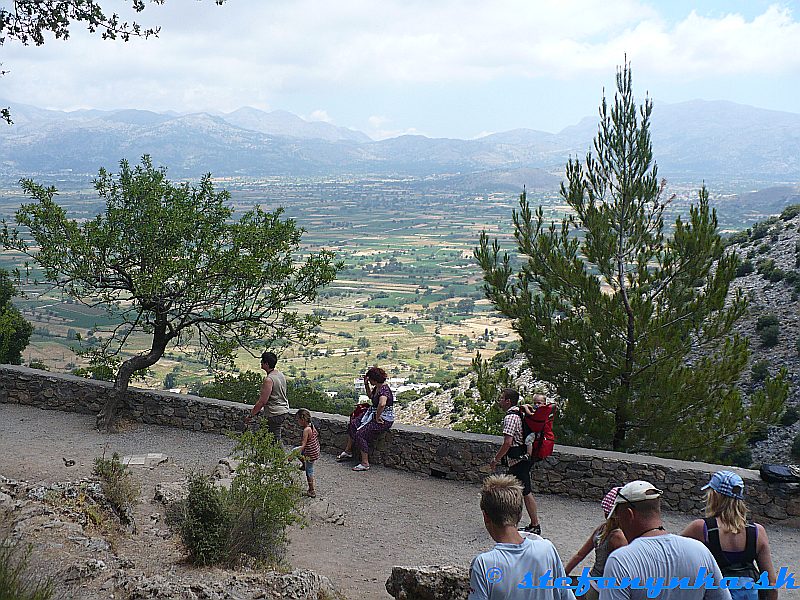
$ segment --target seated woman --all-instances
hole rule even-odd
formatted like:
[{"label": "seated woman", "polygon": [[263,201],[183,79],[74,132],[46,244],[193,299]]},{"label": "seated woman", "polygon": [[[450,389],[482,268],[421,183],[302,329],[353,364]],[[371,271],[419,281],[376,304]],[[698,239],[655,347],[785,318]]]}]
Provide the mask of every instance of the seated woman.
[{"label": "seated woman", "polygon": [[364,383],[366,395],[371,399],[371,405],[361,418],[351,419],[348,430],[349,438],[346,449],[336,458],[341,461],[352,458],[352,450],[354,443],[361,453],[361,462],[352,469],[356,471],[365,471],[370,468],[369,459],[369,444],[381,433],[388,430],[392,425],[394,420],[393,407],[393,393],[386,382],[387,376],[386,372],[374,365],[364,374]]},{"label": "seated woman", "polygon": [[[706,489],[706,519],[696,519],[686,527],[681,535],[696,539],[704,543],[714,556],[724,577],[739,577],[739,583],[743,583],[742,578],[759,579],[759,573],[767,572],[770,585],[775,585],[776,577],[766,532],[762,525],[747,523],[747,507],[744,500],[744,482],[738,474],[730,471],[718,471],[712,477],[709,483],[701,489]],[[758,600],[759,594],[757,589],[730,589],[733,600]],[[766,600],[775,600],[778,595],[776,590],[765,590]]]}]

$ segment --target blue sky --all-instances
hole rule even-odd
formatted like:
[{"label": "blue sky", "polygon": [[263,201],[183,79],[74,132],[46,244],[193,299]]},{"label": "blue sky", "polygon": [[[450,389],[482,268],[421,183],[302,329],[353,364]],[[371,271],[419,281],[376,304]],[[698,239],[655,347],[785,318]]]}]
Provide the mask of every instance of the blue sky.
[{"label": "blue sky", "polygon": [[0,81],[0,98],[57,109],[102,108],[229,112],[242,106],[287,110],[307,118],[359,129],[378,139],[406,133],[465,138],[522,127],[554,132],[595,113],[604,87],[613,88],[615,70],[626,54],[632,63],[636,93],[648,92],[657,102],[680,102],[694,99],[723,100],[800,114],[800,7],[798,2],[729,1],[551,0],[228,0],[221,8],[210,1],[167,0],[165,6],[150,5],[137,19],[145,25],[161,24],[160,38],[123,43],[103,41],[76,28],[68,42],[50,40],[42,47],[24,47],[9,40],[0,50],[6,75]]}]

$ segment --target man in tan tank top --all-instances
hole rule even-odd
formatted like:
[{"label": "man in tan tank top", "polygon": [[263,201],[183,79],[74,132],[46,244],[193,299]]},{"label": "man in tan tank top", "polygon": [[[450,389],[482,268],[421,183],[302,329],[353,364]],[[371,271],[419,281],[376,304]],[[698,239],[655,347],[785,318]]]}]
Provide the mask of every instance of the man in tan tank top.
[{"label": "man in tan tank top", "polygon": [[266,415],[268,428],[279,444],[281,441],[283,424],[289,411],[289,406],[287,396],[287,388],[285,376],[275,368],[277,363],[277,357],[274,353],[267,351],[262,354],[261,361],[261,367],[267,375],[262,384],[259,400],[253,407],[250,414],[245,419],[245,424],[249,425],[253,417],[259,414],[263,409]]}]

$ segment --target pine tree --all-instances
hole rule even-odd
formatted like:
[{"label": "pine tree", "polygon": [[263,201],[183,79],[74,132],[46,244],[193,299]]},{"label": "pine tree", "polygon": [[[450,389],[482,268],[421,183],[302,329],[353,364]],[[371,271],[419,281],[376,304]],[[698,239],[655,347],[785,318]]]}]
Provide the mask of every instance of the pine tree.
[{"label": "pine tree", "polygon": [[690,458],[719,459],[723,450],[742,447],[750,430],[779,418],[788,390],[785,370],[745,401],[737,384],[750,356],[747,340],[737,335],[733,327],[746,311],[746,300],[740,291],[728,294],[739,260],[734,253],[724,251],[715,211],[710,208],[707,190],[703,187],[685,222],[679,217],[670,236],[664,230],[664,211],[670,200],[664,198],[666,182],[659,180],[652,150],[649,122],[653,106],[649,98],[637,109],[633,93],[630,65],[626,63],[617,73],[617,89],[612,107],[602,100],[598,134],[585,161],[569,159],[560,192],[572,212],[559,223],[546,224],[541,206],[534,213],[524,192],[512,219],[521,262],[517,273],[509,256],[483,233],[475,255],[484,272],[485,292],[498,310],[511,319],[521,339],[521,347],[537,376],[556,385],[558,395],[567,400],[561,439],[569,443]]}]

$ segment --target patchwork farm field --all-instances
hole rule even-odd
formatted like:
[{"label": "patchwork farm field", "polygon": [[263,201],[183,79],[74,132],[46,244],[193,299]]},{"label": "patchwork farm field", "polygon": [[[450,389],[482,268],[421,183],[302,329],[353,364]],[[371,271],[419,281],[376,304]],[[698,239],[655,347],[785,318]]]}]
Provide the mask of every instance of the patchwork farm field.
[{"label": "patchwork farm field", "polygon": [[[493,313],[481,290],[481,274],[471,254],[482,229],[511,246],[511,212],[518,202],[514,192],[471,196],[453,192],[423,193],[401,180],[283,180],[258,181],[225,179],[217,184],[229,190],[237,212],[258,204],[269,211],[279,206],[304,229],[304,250],[333,249],[345,265],[335,282],[323,290],[314,305],[300,307],[301,312],[313,312],[322,317],[317,343],[307,347],[289,345],[281,349],[282,366],[289,375],[314,380],[321,388],[351,386],[368,365],[379,364],[395,377],[421,382],[445,378],[449,373],[465,368],[478,349],[487,357],[514,339],[510,323]],[[6,252],[0,258],[0,268],[20,270],[24,295],[17,303],[36,331],[24,356],[25,363],[35,361],[54,371],[69,371],[85,363],[71,349],[92,344],[115,324],[105,311],[74,303],[33,282],[38,273],[21,256]],[[155,388],[178,387],[191,390],[212,378],[215,371],[193,345],[172,349],[138,385]],[[57,197],[71,217],[88,219],[103,208],[89,185],[71,180],[52,183],[65,191]],[[3,193],[0,214],[8,218],[24,198],[11,189]],[[235,366],[240,370],[258,370],[258,359],[241,351]],[[144,351],[148,340],[143,336],[132,336],[127,352]],[[556,199],[540,198],[544,204]]]},{"label": "patchwork farm field", "polygon": [[[421,180],[405,178],[337,178],[310,179],[276,178],[265,179],[229,178],[216,180],[218,189],[227,189],[237,213],[258,204],[267,211],[280,207],[304,229],[304,250],[333,249],[345,265],[335,282],[323,290],[315,304],[299,308],[323,317],[316,344],[306,347],[289,345],[280,349],[283,369],[290,375],[310,379],[325,389],[351,387],[367,365],[380,364],[389,374],[415,382],[440,381],[467,366],[477,350],[488,358],[515,338],[508,321],[496,315],[483,297],[481,274],[471,254],[483,229],[509,250],[513,245],[511,214],[518,202],[518,194],[510,190],[471,194],[455,189],[425,186]],[[84,363],[70,348],[91,345],[114,323],[102,309],[89,308],[62,298],[33,282],[37,272],[18,255],[6,252],[0,255],[0,268],[19,269],[25,295],[16,302],[37,330],[24,356],[25,363],[35,361],[54,371],[69,371]],[[191,390],[214,377],[215,370],[192,344],[171,350],[137,385],[155,388],[176,387]],[[91,186],[91,177],[68,176],[61,179],[42,177],[39,182],[58,187],[57,199],[72,218],[91,218],[103,208]],[[567,209],[556,191],[528,193],[531,205],[543,205],[546,219],[562,217]],[[0,217],[9,218],[25,199],[14,184],[0,181]],[[670,208],[670,213],[684,212],[697,191],[686,185]],[[258,358],[240,351],[235,365],[238,370],[258,370]],[[741,215],[726,214],[721,205],[721,224],[734,228],[745,226]],[[144,336],[132,337],[127,353],[144,351],[148,340]]]}]

